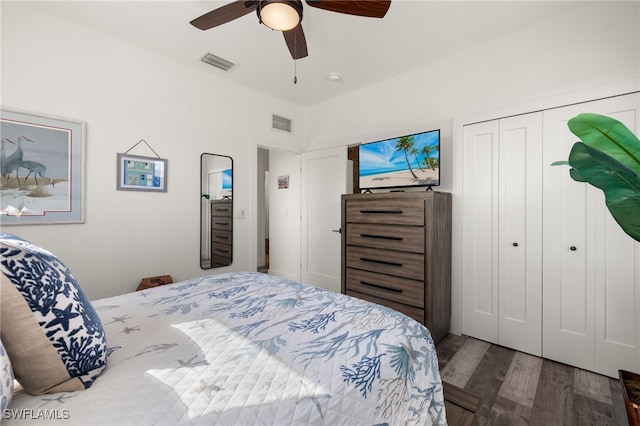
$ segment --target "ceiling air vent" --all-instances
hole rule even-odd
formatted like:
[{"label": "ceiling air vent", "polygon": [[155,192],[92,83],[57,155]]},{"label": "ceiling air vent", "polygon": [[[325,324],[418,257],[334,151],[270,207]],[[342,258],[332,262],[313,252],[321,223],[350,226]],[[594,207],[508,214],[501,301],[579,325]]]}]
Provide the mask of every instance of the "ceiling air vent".
[{"label": "ceiling air vent", "polygon": [[290,133],[292,132],[292,120],[290,120],[290,119],[273,114],[272,117],[272,128],[275,129]]},{"label": "ceiling air vent", "polygon": [[227,71],[236,65],[235,64],[226,60],[209,53],[208,53],[200,59],[204,62],[208,64],[223,70]]}]

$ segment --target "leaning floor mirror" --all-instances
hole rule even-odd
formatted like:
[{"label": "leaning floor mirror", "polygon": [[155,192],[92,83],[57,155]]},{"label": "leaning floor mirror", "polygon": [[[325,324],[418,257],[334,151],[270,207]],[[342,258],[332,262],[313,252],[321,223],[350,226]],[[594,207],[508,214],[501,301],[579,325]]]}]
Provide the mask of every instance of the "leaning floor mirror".
[{"label": "leaning floor mirror", "polygon": [[202,269],[208,269],[231,265],[233,249],[233,199],[232,195],[233,169],[233,162],[232,157],[207,153],[202,153],[201,158],[201,201],[200,265]]}]

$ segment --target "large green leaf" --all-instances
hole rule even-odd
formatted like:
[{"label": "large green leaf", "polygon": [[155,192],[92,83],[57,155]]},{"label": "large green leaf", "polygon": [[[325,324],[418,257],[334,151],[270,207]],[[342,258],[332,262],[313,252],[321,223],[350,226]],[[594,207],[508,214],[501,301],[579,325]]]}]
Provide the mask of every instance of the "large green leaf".
[{"label": "large green leaf", "polygon": [[604,153],[615,159],[640,174],[640,140],[623,124],[617,120],[607,116],[590,113],[584,113],[573,118],[568,122],[568,126],[572,133],[579,137],[583,143]]},{"label": "large green leaf", "polygon": [[625,232],[637,241],[640,241],[640,176],[636,171],[614,158],[601,151],[578,141],[572,148],[569,158],[569,163],[572,168],[571,175],[575,180],[588,183],[602,190],[605,194],[606,204],[612,215]]}]

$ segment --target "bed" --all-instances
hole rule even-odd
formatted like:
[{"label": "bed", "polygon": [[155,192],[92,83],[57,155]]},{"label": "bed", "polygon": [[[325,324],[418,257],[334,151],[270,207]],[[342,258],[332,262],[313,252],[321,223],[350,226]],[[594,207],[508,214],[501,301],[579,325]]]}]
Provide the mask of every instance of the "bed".
[{"label": "bed", "polygon": [[[428,330],[416,321],[387,308],[316,287],[261,273],[244,272],[213,275],[90,302],[103,328],[107,355],[104,368],[87,367],[92,375],[81,390],[31,395],[17,385],[3,413],[2,425],[42,424],[42,419],[67,425],[196,425],[444,425],[446,421],[443,393],[435,348]],[[3,292],[11,274],[7,272],[11,253],[5,248],[3,252]],[[2,341],[9,325],[3,304]]]}]

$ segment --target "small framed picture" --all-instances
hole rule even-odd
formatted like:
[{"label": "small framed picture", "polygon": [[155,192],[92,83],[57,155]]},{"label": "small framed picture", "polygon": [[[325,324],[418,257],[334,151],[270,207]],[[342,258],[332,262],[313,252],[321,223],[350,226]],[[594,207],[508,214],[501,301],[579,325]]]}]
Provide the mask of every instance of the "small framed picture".
[{"label": "small framed picture", "polygon": [[289,188],[289,175],[284,175],[286,176],[278,176],[277,180],[278,184],[278,189],[284,189]]},{"label": "small framed picture", "polygon": [[165,159],[125,154],[117,154],[118,169],[117,182],[117,190],[147,191],[158,192],[167,192],[167,160]]}]

